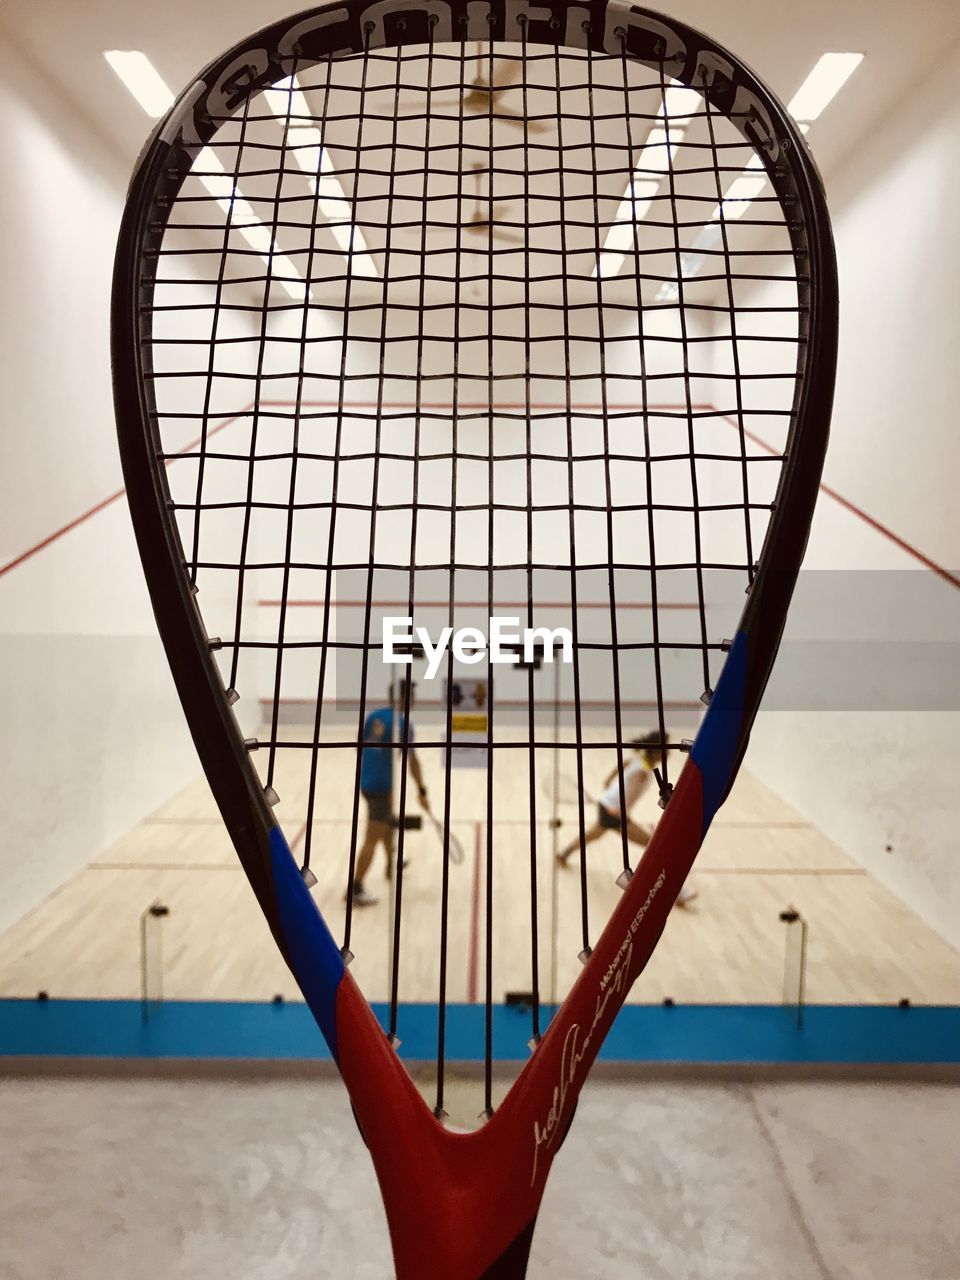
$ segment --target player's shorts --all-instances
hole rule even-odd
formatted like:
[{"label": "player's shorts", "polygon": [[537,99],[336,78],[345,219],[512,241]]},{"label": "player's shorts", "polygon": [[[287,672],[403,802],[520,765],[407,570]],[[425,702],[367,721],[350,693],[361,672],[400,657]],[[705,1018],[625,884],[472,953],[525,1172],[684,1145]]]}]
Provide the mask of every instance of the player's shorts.
[{"label": "player's shorts", "polygon": [[367,803],[369,820],[376,822],[390,824],[392,820],[392,797],[390,793],[376,793],[362,792]]},{"label": "player's shorts", "polygon": [[600,827],[605,830],[621,831],[621,822],[619,814],[614,814],[607,810],[603,804],[598,804],[598,822]]}]

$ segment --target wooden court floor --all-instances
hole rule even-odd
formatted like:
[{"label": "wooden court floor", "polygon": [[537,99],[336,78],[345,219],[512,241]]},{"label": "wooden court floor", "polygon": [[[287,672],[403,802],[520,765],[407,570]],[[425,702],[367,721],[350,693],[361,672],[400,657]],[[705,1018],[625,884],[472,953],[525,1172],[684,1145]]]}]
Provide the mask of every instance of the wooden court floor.
[{"label": "wooden court floor", "polygon": [[[698,897],[687,910],[675,910],[661,944],[629,998],[637,1003],[780,1003],[783,993],[787,932],[779,914],[793,906],[809,921],[807,1000],[812,1003],[960,1004],[960,955],[897,899],[749,773],[743,773],[709,834],[691,880]],[[29,997],[44,989],[51,997],[136,998],[140,995],[140,917],[149,904],[160,901],[170,912],[160,923],[163,995],[169,999],[258,1000],[299,995],[266,929],[203,779],[199,777],[0,937],[0,997]],[[531,989],[529,782],[520,759],[506,751],[495,768],[493,907],[498,941],[493,958],[494,998]],[[447,999],[456,1002],[483,999],[485,964],[486,771],[463,770],[454,772],[454,827],[467,855],[463,865],[451,868]],[[579,865],[555,871],[551,752],[542,763],[537,811],[538,953],[542,999],[565,993],[578,971],[581,945]],[[440,929],[440,847],[433,831],[407,832],[401,928],[400,999],[435,1002]],[[324,768],[314,840],[315,896],[339,942],[342,935],[352,780],[348,759]],[[384,1000],[389,990],[390,905],[383,860],[379,853],[367,885],[381,903],[354,914],[354,973],[370,999]],[[588,851],[590,929],[594,937],[617,899],[621,854],[618,838],[610,834]],[[280,766],[280,822],[299,852],[305,832],[306,794],[304,772]],[[436,808],[442,797],[440,754],[425,748],[420,755]],[[590,755],[584,775],[595,796],[610,765],[610,752]],[[576,834],[577,812],[568,792],[556,809],[564,842]],[[643,797],[635,817],[654,821],[658,811],[652,797]]]}]

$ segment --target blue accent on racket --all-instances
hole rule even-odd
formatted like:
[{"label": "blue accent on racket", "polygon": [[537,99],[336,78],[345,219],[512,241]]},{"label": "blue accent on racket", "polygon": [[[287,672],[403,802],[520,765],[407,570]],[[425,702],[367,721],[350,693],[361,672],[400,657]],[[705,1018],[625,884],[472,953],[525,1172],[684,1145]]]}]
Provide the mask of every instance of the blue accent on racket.
[{"label": "blue accent on racket", "polygon": [[734,640],[691,754],[701,773],[703,785],[703,832],[707,830],[724,797],[735,767],[740,748],[745,706],[748,647],[746,634],[740,631]]},{"label": "blue accent on racket", "polygon": [[343,958],[302,877],[280,828],[276,826],[270,833],[271,858],[279,918],[289,952],[291,967],[334,1058],[338,1058],[336,1019],[336,994],[345,971]]}]

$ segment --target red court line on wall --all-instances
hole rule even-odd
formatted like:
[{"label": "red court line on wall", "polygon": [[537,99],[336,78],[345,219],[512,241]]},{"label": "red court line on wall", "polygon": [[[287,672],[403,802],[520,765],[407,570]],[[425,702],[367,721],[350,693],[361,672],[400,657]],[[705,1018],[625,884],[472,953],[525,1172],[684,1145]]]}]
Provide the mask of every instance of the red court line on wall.
[{"label": "red court line on wall", "polygon": [[[0,577],[11,571],[31,558],[123,497],[126,492],[126,488],[121,488],[65,525],[56,530],[27,550],[0,567]],[[206,438],[209,439],[238,420],[242,413],[248,411],[244,409],[241,413],[228,418],[209,430]],[[169,466],[181,454],[185,454],[199,445],[203,437],[197,437],[176,454],[165,459],[165,466]]]},{"label": "red court line on wall", "polygon": [[821,484],[821,490],[849,512],[855,515],[935,574],[954,587],[960,589],[960,578],[927,556],[893,531],[827,485]]},{"label": "red court line on wall", "polygon": [[[952,573],[831,487],[821,482],[820,490],[951,586],[960,589],[960,577]],[[0,577],[16,568],[124,496],[125,489],[120,489],[10,561],[0,567]],[[689,407],[696,412],[714,412],[769,455],[779,456],[779,452],[728,414],[722,414],[709,404],[697,404]],[[346,403],[343,409],[376,407],[417,409],[416,403],[371,401]],[[207,438],[235,422],[253,407],[252,401],[247,407],[207,432]],[[685,405],[658,404],[645,406],[648,413],[687,410]],[[642,411],[642,406],[607,403],[606,410],[613,412]],[[491,410],[524,410],[529,406],[519,403],[496,403]],[[450,403],[434,402],[421,402],[419,409],[451,409]],[[314,407],[338,407],[339,401],[302,401],[303,405]],[[564,403],[538,402],[532,409],[567,409]],[[601,410],[605,406],[581,404],[571,407],[571,412]],[[481,402],[462,402],[459,407],[463,409],[485,409],[491,407]],[[260,401],[263,406],[292,405],[290,401]],[[201,442],[199,437],[179,452],[187,453]],[[164,465],[169,465],[176,458],[167,458]]]},{"label": "red court line on wall", "polygon": [[[822,482],[819,486],[820,490],[850,513],[856,516],[895,545],[949,584],[960,589],[960,578],[935,561],[928,557],[914,546],[828,485]],[[769,455],[780,456],[780,452],[772,447],[764,440],[753,432],[739,424],[735,419],[728,415],[723,415],[726,421],[737,430],[743,430],[743,435]]]},{"label": "red court line on wall", "polygon": [[475,825],[474,844],[474,861],[471,893],[467,983],[467,1001],[472,1004],[477,1002],[478,994],[479,944],[479,929],[481,873],[482,824],[478,821]]},{"label": "red court line on wall", "polygon": [[[11,571],[91,518],[124,496],[126,489],[121,488],[65,525],[59,528],[0,568],[0,577]],[[343,406],[346,413],[351,408],[401,408],[416,409],[415,403],[405,402],[352,401]],[[207,439],[237,421],[254,407],[253,401],[244,408],[207,432]],[[647,405],[649,413],[684,410],[686,405]],[[300,402],[307,407],[339,407],[339,401],[310,400]],[[435,402],[421,402],[420,409],[452,409],[451,403]],[[527,404],[495,404],[493,410],[526,410]],[[260,401],[262,406],[293,406],[293,402],[281,400]],[[198,437],[178,452],[178,456],[189,452],[200,444],[203,437]],[[637,406],[607,404],[607,411],[629,411]],[[482,409],[490,406],[481,402],[460,404],[461,409]],[[596,411],[603,405],[584,405],[572,407],[571,411]],[[547,403],[528,406],[532,408],[566,408],[565,404],[554,405]],[[696,411],[709,410],[709,405],[690,406]],[[167,457],[164,465],[169,466],[176,457]]]},{"label": "red court line on wall", "polygon": [[[534,410],[568,411],[574,416],[579,412],[642,412],[642,406],[632,403],[579,402],[568,406],[566,402],[553,402],[539,401],[535,403],[513,402],[459,401],[457,405],[458,411],[504,412]],[[350,401],[344,403],[343,410],[346,415],[352,409],[383,409],[429,410],[452,411],[454,405],[449,401],[384,401],[376,400],[366,401]],[[646,405],[646,411],[652,415],[665,412],[713,412],[722,417],[712,404],[659,403]],[[301,400],[301,407],[339,409],[339,400]],[[294,407],[294,402],[286,400],[261,400],[261,406]]]},{"label": "red court line on wall", "polygon": [[125,489],[121,488],[81,515],[55,531],[27,550],[0,567],[0,576],[8,573],[100,512],[124,496]]},{"label": "red court line on wall", "polygon": [[[659,602],[659,611],[700,611],[697,603]],[[328,602],[321,600],[299,599],[286,601],[287,608],[323,608]],[[367,602],[335,599],[329,602],[331,609],[367,609]],[[408,608],[409,600],[374,600],[370,602],[370,608]],[[651,611],[653,606],[651,602],[617,602],[617,611],[634,610]],[[414,609],[447,609],[450,601],[414,601]],[[539,609],[568,609],[571,602],[540,601],[532,601]],[[610,610],[610,602],[586,602],[578,601],[578,609]],[[490,601],[457,601],[453,602],[457,608],[488,608]],[[494,607],[525,609],[529,601],[493,601]],[[258,600],[258,606],[264,608],[281,608],[284,602],[274,599]]]}]

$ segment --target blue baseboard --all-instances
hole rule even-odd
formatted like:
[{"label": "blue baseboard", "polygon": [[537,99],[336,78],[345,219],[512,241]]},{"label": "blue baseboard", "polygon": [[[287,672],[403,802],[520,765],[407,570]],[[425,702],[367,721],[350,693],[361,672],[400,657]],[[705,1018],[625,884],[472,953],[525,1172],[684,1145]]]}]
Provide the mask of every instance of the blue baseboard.
[{"label": "blue baseboard", "polygon": [[[799,1029],[792,1011],[776,1006],[627,1006],[622,1010],[602,1050],[601,1059],[608,1062],[680,1064],[790,1064],[951,1065],[960,1063],[960,1007],[809,1006]],[[330,1055],[308,1009],[301,1003],[171,1002],[153,1007],[146,1021],[138,1001],[52,1000],[0,1000],[0,1056],[135,1059],[265,1060],[329,1060]],[[447,1059],[479,1063],[484,1051],[484,1007],[455,1004],[447,1008]],[[435,1005],[403,1005],[398,1022],[403,1056],[407,1061],[436,1060],[437,1012]],[[531,1026],[528,1012],[497,1005],[492,1022],[496,1060],[526,1060]],[[386,1006],[374,1006],[378,1017],[385,1024]]]}]

